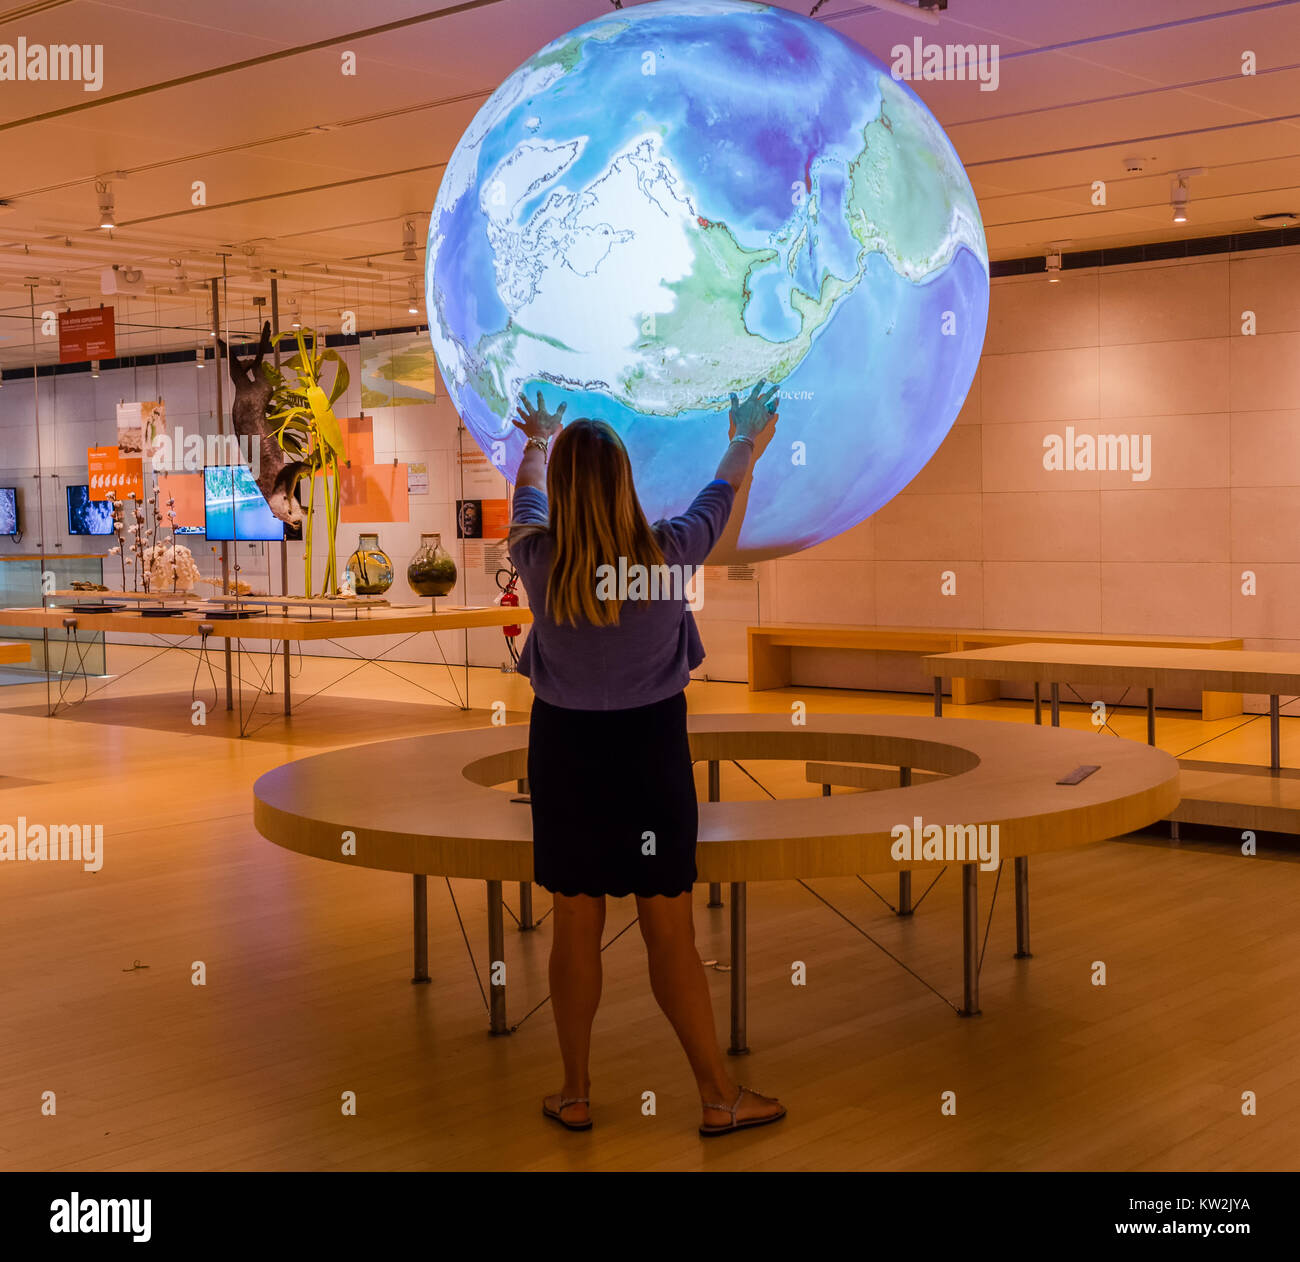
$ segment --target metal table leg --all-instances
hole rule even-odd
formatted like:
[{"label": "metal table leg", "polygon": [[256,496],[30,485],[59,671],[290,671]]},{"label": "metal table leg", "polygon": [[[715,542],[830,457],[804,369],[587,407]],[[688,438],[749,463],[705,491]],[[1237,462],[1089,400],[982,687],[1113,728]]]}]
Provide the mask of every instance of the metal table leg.
[{"label": "metal table leg", "polygon": [[1014,858],[1014,871],[1016,922],[1016,948],[1015,958],[1031,958],[1029,920],[1029,881],[1028,856]]},{"label": "metal table leg", "polygon": [[943,705],[942,676],[936,676],[934,680],[934,717],[942,717]]},{"label": "metal table leg", "polygon": [[963,974],[963,1007],[960,1011],[961,1016],[971,1016],[980,1014],[979,998],[978,865],[972,862],[962,864]]},{"label": "metal table leg", "polygon": [[[534,917],[532,897],[533,889],[531,882],[519,882],[519,931],[533,930],[537,927]],[[518,794],[522,797],[527,797],[530,791],[527,777],[517,778],[516,786]]]},{"label": "metal table leg", "polygon": [[[912,873],[908,871],[899,872],[898,885],[898,902],[897,915],[901,917],[911,916],[913,912],[912,895]],[[910,787],[912,780],[911,767],[899,766],[899,787]]]},{"label": "metal table leg", "polygon": [[428,968],[427,878],[424,874],[413,874],[414,975],[411,979],[412,984],[429,984],[431,980]]},{"label": "metal table leg", "polygon": [[1041,725],[1042,720],[1041,709],[1041,685],[1039,681],[1035,681],[1033,687],[1034,721],[1034,725]]},{"label": "metal table leg", "polygon": [[727,1051],[731,1055],[749,1054],[747,1040],[746,957],[747,953],[746,930],[746,883],[730,883],[731,903],[730,925],[731,929],[731,1005],[731,1044]]},{"label": "metal table leg", "polygon": [[1273,775],[1277,775],[1281,770],[1280,753],[1280,698],[1278,694],[1272,694],[1270,698],[1270,769]]},{"label": "metal table leg", "polygon": [[486,881],[487,892],[490,1035],[497,1036],[509,1034],[506,1012],[506,989],[504,973],[504,929],[502,881]]},{"label": "metal table leg", "polygon": [[1156,743],[1156,717],[1154,693],[1154,688],[1150,686],[1147,690],[1147,743],[1153,747]]},{"label": "metal table leg", "polygon": [[1060,724],[1060,688],[1059,683],[1054,681],[1050,686],[1051,725],[1058,728]]},{"label": "metal table leg", "polygon": [[[716,802],[720,801],[720,763],[716,760],[709,760],[707,764],[707,801]],[[706,905],[710,908],[719,908],[723,906],[721,882],[710,882],[709,887],[709,897]],[[829,786],[824,786],[825,790],[829,792]]]},{"label": "metal table leg", "polygon": [[291,716],[292,712],[291,683],[291,646],[289,640],[284,640],[283,645],[283,712],[285,716]]}]

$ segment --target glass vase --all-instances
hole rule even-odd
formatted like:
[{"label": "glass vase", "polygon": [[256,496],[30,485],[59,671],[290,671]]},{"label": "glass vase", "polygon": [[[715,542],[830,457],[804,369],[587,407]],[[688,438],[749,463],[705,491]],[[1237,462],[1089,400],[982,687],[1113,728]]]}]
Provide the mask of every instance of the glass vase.
[{"label": "glass vase", "polygon": [[445,596],[453,590],[457,580],[457,567],[451,556],[443,547],[439,533],[423,533],[420,548],[410,563],[407,573],[408,583],[412,591],[421,596],[432,597]]},{"label": "glass vase", "polygon": [[378,533],[362,533],[359,537],[357,548],[349,559],[348,566],[355,578],[355,591],[358,596],[382,595],[390,588],[394,580],[394,569],[390,559],[380,547]]}]

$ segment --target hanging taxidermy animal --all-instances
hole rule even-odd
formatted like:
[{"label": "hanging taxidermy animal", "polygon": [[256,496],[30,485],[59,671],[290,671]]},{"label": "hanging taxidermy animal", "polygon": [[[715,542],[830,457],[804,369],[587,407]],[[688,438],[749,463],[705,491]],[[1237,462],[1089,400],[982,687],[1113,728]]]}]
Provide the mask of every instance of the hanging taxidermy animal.
[{"label": "hanging taxidermy animal", "polygon": [[255,357],[241,358],[220,341],[222,353],[228,358],[230,375],[236,392],[231,411],[235,433],[242,441],[239,446],[254,462],[255,480],[273,514],[293,527],[301,526],[303,514],[295,493],[298,482],[309,470],[309,464],[297,454],[286,450],[279,438],[277,427],[268,417],[276,384],[263,370],[265,356],[273,347],[269,321],[263,326]]}]

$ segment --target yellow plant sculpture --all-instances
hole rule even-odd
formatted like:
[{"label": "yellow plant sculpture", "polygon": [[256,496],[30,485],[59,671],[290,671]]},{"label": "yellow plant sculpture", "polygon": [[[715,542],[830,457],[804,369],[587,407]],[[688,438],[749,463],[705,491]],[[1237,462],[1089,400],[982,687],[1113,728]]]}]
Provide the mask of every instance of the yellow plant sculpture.
[{"label": "yellow plant sculpture", "polygon": [[[311,484],[304,532],[305,550],[305,595],[313,596],[313,548],[317,509],[317,484],[320,480],[328,539],[328,553],[321,594],[334,597],[338,590],[336,540],[340,508],[339,463],[347,460],[345,439],[332,405],[345,393],[349,382],[348,368],[338,351],[324,347],[322,338],[313,329],[284,330],[274,338],[274,346],[291,337],[297,344],[297,353],[278,368],[263,359],[261,371],[273,388],[267,415],[268,426],[273,427],[278,444],[290,459],[305,463]],[[328,394],[322,385],[322,374],[327,364],[334,364],[334,379]]]}]

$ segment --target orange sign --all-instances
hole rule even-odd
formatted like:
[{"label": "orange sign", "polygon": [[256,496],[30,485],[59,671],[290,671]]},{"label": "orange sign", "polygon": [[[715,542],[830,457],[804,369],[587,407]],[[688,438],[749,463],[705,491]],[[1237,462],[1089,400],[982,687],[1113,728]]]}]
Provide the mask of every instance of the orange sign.
[{"label": "orange sign", "polygon": [[343,434],[348,463],[355,467],[375,465],[373,426],[373,417],[348,418],[340,417],[339,422]]},{"label": "orange sign", "polygon": [[340,522],[361,523],[409,522],[407,465],[395,463],[344,468],[339,470],[341,507]]},{"label": "orange sign", "polygon": [[504,539],[508,536],[509,514],[508,500],[503,499],[479,499],[475,500],[457,500],[456,505],[457,539]]},{"label": "orange sign", "polygon": [[60,362],[65,364],[115,358],[115,335],[114,308],[110,306],[60,313],[58,318]]},{"label": "orange sign", "polygon": [[90,501],[121,500],[132,498],[139,500],[143,499],[143,463],[140,457],[121,457],[118,446],[88,447],[89,495]]},{"label": "orange sign", "polygon": [[165,473],[159,475],[159,507],[164,531],[173,524],[169,514],[175,512],[175,527],[205,527],[204,476],[200,473]]}]

